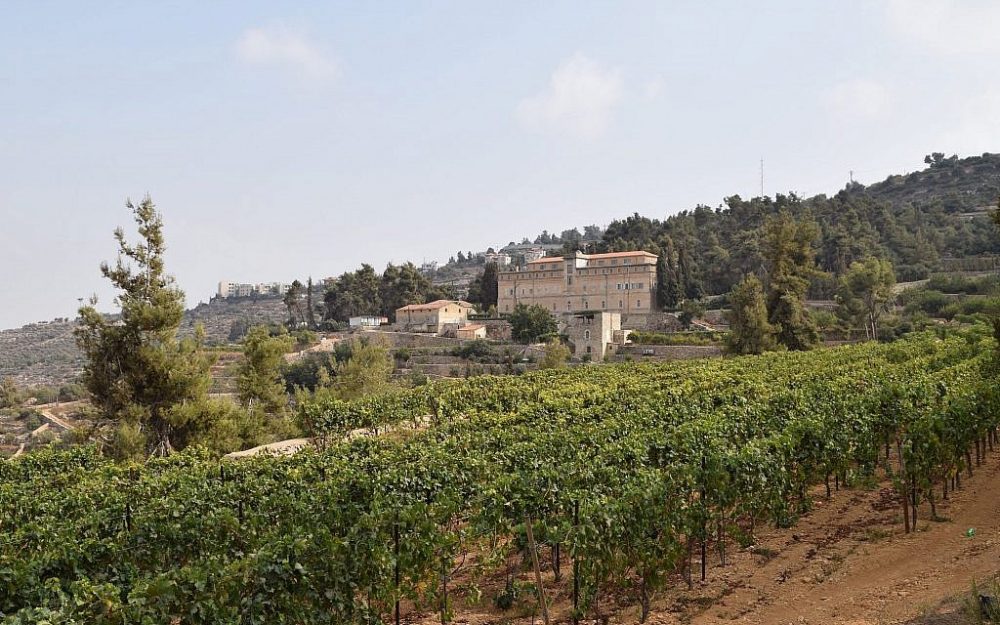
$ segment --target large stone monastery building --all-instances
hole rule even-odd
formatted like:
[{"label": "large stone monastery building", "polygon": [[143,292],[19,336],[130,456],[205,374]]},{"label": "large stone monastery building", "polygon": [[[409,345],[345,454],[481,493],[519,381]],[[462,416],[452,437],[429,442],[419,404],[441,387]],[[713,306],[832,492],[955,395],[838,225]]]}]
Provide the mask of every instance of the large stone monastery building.
[{"label": "large stone monastery building", "polygon": [[546,257],[531,261],[522,267],[503,268],[499,274],[498,312],[509,314],[517,304],[538,304],[557,314],[579,311],[615,311],[625,315],[647,314],[654,308],[657,255],[644,251],[589,254],[579,252],[563,257]]}]

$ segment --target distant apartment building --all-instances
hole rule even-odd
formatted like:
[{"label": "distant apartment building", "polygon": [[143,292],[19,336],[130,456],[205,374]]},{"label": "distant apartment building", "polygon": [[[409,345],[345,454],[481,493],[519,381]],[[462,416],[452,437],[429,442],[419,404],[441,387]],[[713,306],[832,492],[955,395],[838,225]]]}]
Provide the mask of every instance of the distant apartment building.
[{"label": "distant apartment building", "polygon": [[563,246],[560,244],[511,244],[500,249],[498,253],[506,255],[511,259],[509,264],[514,265],[523,266],[532,261],[545,257],[547,253],[561,251]]},{"label": "distant apartment building", "polygon": [[501,271],[498,280],[499,299],[498,312],[510,313],[517,304],[541,305],[555,314],[582,311],[616,311],[624,315],[647,314],[654,308],[657,256],[644,250],[597,254],[585,254],[578,252],[565,256],[539,258],[526,263],[523,267],[511,267]]},{"label": "distant apartment building", "polygon": [[484,262],[488,264],[491,263],[495,264],[499,267],[505,267],[511,264],[512,260],[510,255],[503,253],[494,252],[491,250],[485,253],[484,258]]},{"label": "distant apartment building", "polygon": [[223,298],[250,297],[255,295],[260,296],[279,296],[284,295],[292,285],[278,282],[262,283],[240,283],[224,281],[220,281],[218,285],[218,297]]}]

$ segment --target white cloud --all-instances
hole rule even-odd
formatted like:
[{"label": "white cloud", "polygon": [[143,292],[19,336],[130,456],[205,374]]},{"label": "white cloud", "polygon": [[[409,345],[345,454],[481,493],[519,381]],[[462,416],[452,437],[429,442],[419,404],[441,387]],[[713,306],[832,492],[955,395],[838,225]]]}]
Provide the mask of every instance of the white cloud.
[{"label": "white cloud", "polygon": [[661,77],[655,77],[646,81],[643,90],[643,94],[646,99],[651,101],[659,99],[664,93],[666,89],[666,81]]},{"label": "white cloud", "polygon": [[888,89],[880,83],[865,79],[853,79],[836,84],[826,94],[827,104],[835,114],[840,116],[861,119],[878,119],[886,116],[892,110],[892,98]]},{"label": "white cloud", "polygon": [[339,72],[338,64],[334,59],[323,47],[312,42],[302,34],[283,27],[271,27],[267,28],[249,28],[242,33],[235,45],[236,55],[244,62],[256,65],[282,66],[291,69],[304,77],[312,79],[328,79],[335,78]]},{"label": "white cloud", "polygon": [[593,139],[602,135],[609,125],[615,108],[623,98],[623,82],[619,71],[602,65],[578,53],[557,67],[553,73],[548,86],[540,92],[520,101],[516,108],[516,116],[527,127],[546,130],[551,130],[582,139]]},{"label": "white cloud", "polygon": [[996,33],[996,26],[1000,21],[1000,4],[994,0],[888,0],[886,13],[889,24],[892,28],[918,45],[926,48],[935,53],[976,53],[1000,51],[1000,38]]}]

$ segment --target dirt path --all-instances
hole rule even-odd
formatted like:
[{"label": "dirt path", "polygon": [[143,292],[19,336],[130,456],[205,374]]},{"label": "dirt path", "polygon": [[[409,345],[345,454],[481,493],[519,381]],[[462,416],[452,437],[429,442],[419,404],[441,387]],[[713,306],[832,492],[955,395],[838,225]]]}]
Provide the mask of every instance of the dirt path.
[{"label": "dirt path", "polygon": [[[942,601],[945,597],[969,591],[973,579],[983,579],[1000,571],[1000,459],[995,452],[945,505],[939,506],[939,513],[951,521],[929,522],[929,511],[923,506],[917,532],[905,535],[896,517],[901,512],[893,503],[885,489],[877,499],[872,493],[842,492],[801,520],[792,530],[770,536],[771,548],[779,548],[781,553],[752,573],[737,589],[691,621],[699,625],[722,623],[777,624],[798,623],[869,625],[906,622]],[[968,528],[975,528],[974,538],[965,535]]]},{"label": "dirt path", "polygon": [[73,429],[73,426],[64,420],[57,416],[53,414],[50,410],[44,409],[38,411],[41,415],[52,423],[68,431]]}]

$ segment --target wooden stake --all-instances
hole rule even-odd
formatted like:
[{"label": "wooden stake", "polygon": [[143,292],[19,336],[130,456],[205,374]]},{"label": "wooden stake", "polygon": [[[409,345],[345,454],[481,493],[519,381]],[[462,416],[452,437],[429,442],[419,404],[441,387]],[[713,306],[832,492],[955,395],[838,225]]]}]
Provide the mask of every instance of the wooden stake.
[{"label": "wooden stake", "polygon": [[545,596],[544,589],[542,585],[541,572],[537,555],[536,547],[533,535],[532,520],[531,516],[526,516],[526,531],[532,558],[539,600],[545,625],[549,625],[549,618]]}]

